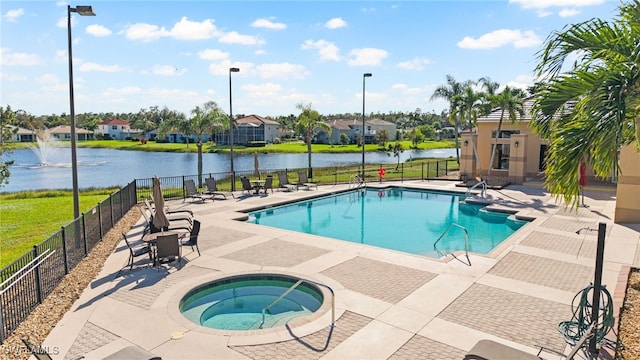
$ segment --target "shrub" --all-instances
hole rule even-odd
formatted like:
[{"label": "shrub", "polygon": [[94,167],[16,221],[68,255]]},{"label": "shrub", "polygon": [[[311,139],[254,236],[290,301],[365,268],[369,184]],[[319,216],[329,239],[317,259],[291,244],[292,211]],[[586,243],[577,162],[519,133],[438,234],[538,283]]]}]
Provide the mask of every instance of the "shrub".
[{"label": "shrub", "polygon": [[273,144],[279,144],[281,143],[281,139],[276,137],[276,138],[273,139]]},{"label": "shrub", "polygon": [[264,141],[252,141],[247,144],[247,147],[264,147],[266,146],[266,142]]}]

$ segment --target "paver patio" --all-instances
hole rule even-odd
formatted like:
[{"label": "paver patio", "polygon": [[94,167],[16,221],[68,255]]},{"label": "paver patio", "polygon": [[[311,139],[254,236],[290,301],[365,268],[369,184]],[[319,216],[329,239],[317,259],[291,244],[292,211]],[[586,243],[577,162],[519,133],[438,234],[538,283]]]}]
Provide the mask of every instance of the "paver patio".
[{"label": "paver patio", "polygon": [[[460,359],[480,339],[491,339],[531,353],[537,353],[536,343],[562,351],[566,344],[556,329],[557,323],[571,318],[571,303],[576,292],[588,285],[593,278],[596,232],[576,233],[582,227],[596,228],[601,221],[608,224],[603,281],[613,295],[621,268],[639,265],[640,226],[612,224],[615,194],[592,190],[598,196],[584,198],[590,208],[566,209],[538,187],[512,186],[499,191],[488,190],[494,206],[516,210],[521,216],[536,218],[487,256],[470,254],[471,267],[452,259],[439,260],[363,245],[255,225],[235,220],[244,217],[240,210],[343,190],[346,184],[291,192],[276,191],[272,194],[200,203],[169,201],[169,206],[189,208],[202,223],[199,241],[201,256],[187,247],[182,250],[187,263],[180,269],[168,266],[161,270],[137,267],[115,279],[116,274],[127,262],[126,246],[119,246],[109,258],[100,274],[46,339],[43,346],[60,349],[54,359],[74,359],[81,355],[88,359],[99,359],[129,345],[139,346],[166,359],[364,359]],[[200,328],[181,317],[176,305],[188,289],[212,279],[245,272],[290,273],[329,285],[335,290],[337,322],[332,329],[329,310],[301,325],[239,333]],[[456,191],[454,183],[446,181],[404,182],[405,186]],[[129,234],[131,240],[141,239],[141,221]]]}]

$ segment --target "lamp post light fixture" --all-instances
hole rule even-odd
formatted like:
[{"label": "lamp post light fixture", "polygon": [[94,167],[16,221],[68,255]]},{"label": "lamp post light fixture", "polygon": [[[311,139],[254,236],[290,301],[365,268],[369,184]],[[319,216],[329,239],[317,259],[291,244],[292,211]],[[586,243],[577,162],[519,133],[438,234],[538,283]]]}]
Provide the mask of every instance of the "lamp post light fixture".
[{"label": "lamp post light fixture", "polygon": [[362,131],[361,135],[362,139],[362,160],[361,177],[361,181],[364,181],[365,175],[365,119],[365,79],[372,76],[372,73],[364,73],[363,76],[363,92],[362,96],[363,100],[362,119]]},{"label": "lamp post light fixture", "polygon": [[74,220],[80,217],[79,202],[78,175],[77,164],[76,145],[76,127],[74,101],[73,76],[72,49],[71,13],[74,12],[82,16],[96,16],[91,6],[77,6],[74,8],[68,5],[68,54],[69,76],[70,113],[71,149],[72,182],[74,214]]},{"label": "lamp post light fixture", "polygon": [[233,67],[229,69],[229,102],[230,106],[229,121],[229,131],[230,153],[230,161],[231,183],[231,191],[235,191],[235,182],[234,161],[234,152],[233,148],[234,144],[233,132],[234,128],[233,124],[232,103],[232,89],[231,72],[239,72],[241,69]]}]

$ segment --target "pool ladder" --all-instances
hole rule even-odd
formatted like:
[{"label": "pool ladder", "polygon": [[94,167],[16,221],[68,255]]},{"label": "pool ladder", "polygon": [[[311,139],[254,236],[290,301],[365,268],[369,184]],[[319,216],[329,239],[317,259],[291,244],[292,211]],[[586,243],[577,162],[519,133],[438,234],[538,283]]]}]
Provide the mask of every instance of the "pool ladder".
[{"label": "pool ladder", "polygon": [[485,198],[486,198],[487,185],[486,181],[482,180],[468,189],[467,190],[465,197],[469,197],[472,196],[471,191],[479,187],[482,187],[480,194],[480,197]]},{"label": "pool ladder", "polygon": [[362,188],[366,186],[366,182],[364,180],[360,175],[361,174],[355,174],[350,177],[349,182],[349,189],[353,189]]},{"label": "pool ladder", "polygon": [[469,236],[468,231],[465,227],[455,223],[452,223],[441,235],[434,243],[433,247],[435,251],[443,257],[447,257],[445,256],[448,255],[440,251],[437,247],[438,242],[454,227],[457,227],[461,229],[465,232],[465,253],[467,261],[466,263],[462,260],[457,257],[454,253],[450,253],[455,259],[465,264],[465,265],[472,266],[469,257]]},{"label": "pool ladder", "polygon": [[332,307],[331,320],[331,328],[335,327],[335,295],[334,291],[330,286],[317,282],[307,279],[300,279],[286,290],[277,298],[268,305],[262,309],[262,319],[259,328],[261,329],[265,322],[266,312],[273,306],[294,290],[301,284],[305,282],[315,285],[325,287],[330,291],[331,295],[331,303]]}]

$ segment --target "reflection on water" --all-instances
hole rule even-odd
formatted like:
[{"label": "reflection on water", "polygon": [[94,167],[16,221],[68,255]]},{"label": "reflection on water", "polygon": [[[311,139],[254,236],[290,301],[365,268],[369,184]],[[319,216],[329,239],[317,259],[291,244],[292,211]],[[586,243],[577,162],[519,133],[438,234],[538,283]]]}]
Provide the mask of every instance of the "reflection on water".
[{"label": "reflection on water", "polygon": [[[78,183],[80,188],[122,186],[138,178],[190,175],[197,173],[197,153],[170,153],[78,148]],[[5,161],[15,161],[10,167],[11,175],[8,184],[0,188],[2,192],[43,189],[68,189],[72,188],[70,147],[58,149],[47,157],[45,167],[34,151],[27,149],[17,150],[5,157]],[[262,169],[307,168],[308,154],[302,154],[259,154],[259,164]],[[359,164],[362,160],[360,152],[349,154],[312,154],[312,166],[317,167],[341,166]],[[230,170],[229,154],[205,153],[203,157],[203,172],[208,173],[224,173]],[[455,149],[441,149],[437,150],[408,150],[400,154],[400,162],[416,158],[432,157],[437,158],[445,158],[455,156]],[[366,153],[365,160],[367,164],[396,164],[398,159],[385,152]],[[252,171],[254,166],[254,155],[234,155],[234,168],[238,171]]]}]

